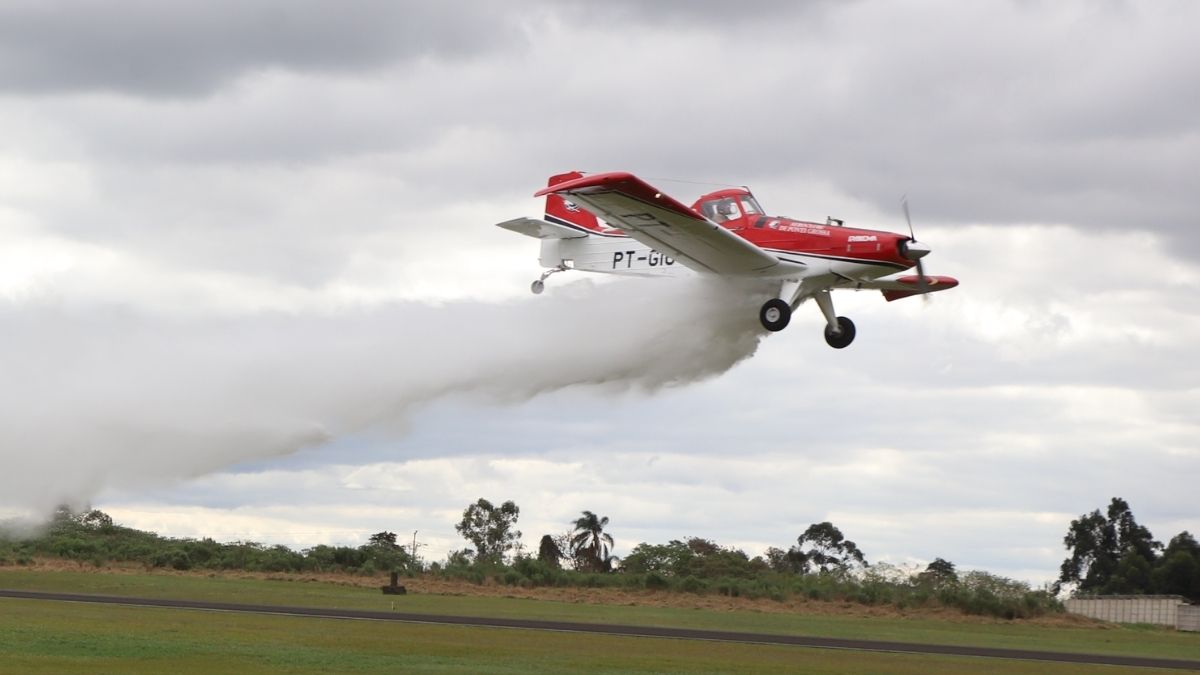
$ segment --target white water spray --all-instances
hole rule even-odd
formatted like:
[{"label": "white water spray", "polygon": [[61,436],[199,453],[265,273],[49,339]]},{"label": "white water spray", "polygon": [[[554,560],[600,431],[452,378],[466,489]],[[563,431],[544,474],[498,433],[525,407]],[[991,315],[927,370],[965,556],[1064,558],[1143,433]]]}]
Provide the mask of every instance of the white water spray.
[{"label": "white water spray", "polygon": [[0,426],[0,506],[46,512],[58,503],[84,503],[108,488],[137,488],[196,476],[244,461],[285,454],[356,431],[399,423],[412,407],[451,394],[473,394],[504,405],[570,386],[591,386],[608,392],[682,385],[721,373],[754,352],[762,336],[745,294],[718,282],[691,280],[625,280],[610,284],[574,283],[544,297],[508,303],[454,302],[436,306],[414,303],[318,316],[263,315],[237,319],[172,320],[115,310],[0,309],[6,329],[0,339],[3,422]]}]

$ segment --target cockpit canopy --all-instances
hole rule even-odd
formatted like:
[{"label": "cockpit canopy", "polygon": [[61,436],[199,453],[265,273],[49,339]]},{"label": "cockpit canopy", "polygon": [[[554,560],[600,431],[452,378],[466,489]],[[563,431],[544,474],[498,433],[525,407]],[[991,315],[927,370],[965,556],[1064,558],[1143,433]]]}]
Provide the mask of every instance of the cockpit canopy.
[{"label": "cockpit canopy", "polygon": [[752,215],[763,215],[763,210],[754,197],[745,189],[732,189],[712,193],[701,198],[692,208],[697,211],[706,218],[718,224]]}]

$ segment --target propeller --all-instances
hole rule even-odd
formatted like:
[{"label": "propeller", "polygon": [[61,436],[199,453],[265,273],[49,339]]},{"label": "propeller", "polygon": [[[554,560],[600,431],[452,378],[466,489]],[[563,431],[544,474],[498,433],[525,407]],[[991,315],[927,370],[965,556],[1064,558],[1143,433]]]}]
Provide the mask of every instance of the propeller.
[{"label": "propeller", "polygon": [[929,301],[928,290],[929,285],[923,269],[922,257],[930,252],[929,247],[918,243],[916,239],[906,194],[902,198],[902,207],[910,233],[910,241],[904,243],[904,252],[906,257],[915,261],[918,278],[918,288],[922,294],[925,301]]}]

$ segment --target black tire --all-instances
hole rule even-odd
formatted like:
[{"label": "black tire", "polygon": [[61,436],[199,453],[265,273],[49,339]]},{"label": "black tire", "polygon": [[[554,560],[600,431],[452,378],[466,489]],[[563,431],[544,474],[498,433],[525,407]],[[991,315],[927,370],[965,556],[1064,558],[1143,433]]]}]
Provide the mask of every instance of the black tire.
[{"label": "black tire", "polygon": [[838,316],[837,320],[840,330],[836,333],[832,332],[828,324],[825,329],[825,339],[828,345],[836,349],[841,349],[846,347],[852,343],[856,335],[856,329],[854,324],[849,318]]},{"label": "black tire", "polygon": [[760,322],[766,330],[773,332],[777,332],[784,329],[790,322],[791,313],[791,308],[788,303],[781,299],[775,298],[764,303],[760,311]]},{"label": "black tire", "polygon": [[535,280],[531,285],[531,290],[533,294],[541,294],[544,290],[545,286],[543,280]]}]

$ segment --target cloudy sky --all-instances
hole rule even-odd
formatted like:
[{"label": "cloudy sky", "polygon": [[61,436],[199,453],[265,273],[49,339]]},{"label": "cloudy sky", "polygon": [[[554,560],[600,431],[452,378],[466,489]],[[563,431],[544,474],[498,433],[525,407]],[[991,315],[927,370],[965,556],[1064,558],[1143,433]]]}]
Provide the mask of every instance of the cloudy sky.
[{"label": "cloudy sky", "polygon": [[[464,506],[480,497],[518,502],[526,544],[562,530],[585,508],[609,516],[619,555],[641,542],[700,536],[755,553],[789,545],[811,523],[830,519],[874,561],[917,564],[937,558],[1038,583],[1055,577],[1068,521],[1121,495],[1160,540],[1200,526],[1195,486],[1200,473],[1200,221],[1200,51],[1194,39],[1200,6],[1189,2],[720,2],[164,3],[2,3],[0,8],[0,510],[38,514],[63,501],[98,505],[123,523],[169,534],[290,544],[358,543],[383,528],[418,538],[431,559],[466,544],[452,530]],[[756,330],[757,302],[704,280],[653,282],[554,276],[545,296],[530,296],[538,244],[492,224],[542,210],[532,195],[551,173],[632,170],[687,203],[716,183],[749,185],[770,213],[893,230],[905,228],[898,201],[907,193],[931,273],[955,275],[963,285],[930,301],[884,302],[876,293],[838,293],[835,304],[858,323],[858,341],[840,352],[824,345],[818,309],[803,305],[786,331],[765,338]]]}]

